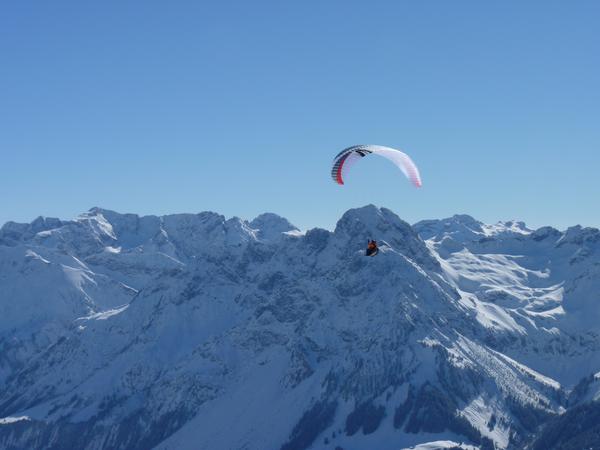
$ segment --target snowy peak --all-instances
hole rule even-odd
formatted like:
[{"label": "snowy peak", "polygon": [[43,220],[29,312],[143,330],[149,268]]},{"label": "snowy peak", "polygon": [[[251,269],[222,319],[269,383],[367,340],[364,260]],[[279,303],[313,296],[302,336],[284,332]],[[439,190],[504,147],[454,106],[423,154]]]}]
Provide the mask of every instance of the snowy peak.
[{"label": "snowy peak", "polygon": [[6,222],[0,229],[0,244],[13,245],[17,242],[29,239],[39,233],[46,233],[54,229],[61,227],[64,223],[59,219],[40,216],[28,224],[25,224],[13,222]]},{"label": "snowy peak", "polygon": [[183,258],[214,251],[218,247],[228,247],[235,248],[247,243],[259,240],[264,242],[278,239],[288,235],[302,236],[300,230],[284,218],[272,213],[261,214],[250,222],[236,217],[227,220],[223,215],[208,211],[195,214],[174,214],[162,216],[140,216],[136,214],[123,214],[107,209],[95,207],[70,221],[40,217],[30,224],[21,224],[9,222],[0,229],[0,242],[9,245],[34,240],[40,245],[82,251],[88,254],[99,253],[107,250],[116,253],[142,249],[162,252]]},{"label": "snowy peak", "polygon": [[448,236],[462,243],[474,241],[478,241],[483,239],[511,237],[517,235],[527,235],[533,232],[528,228],[524,222],[518,221],[501,221],[495,224],[489,225],[479,221],[468,215],[462,214],[439,220],[425,220],[414,224],[414,227],[422,238],[426,240],[431,239],[442,240]]},{"label": "snowy peak", "polygon": [[423,241],[409,224],[401,219],[389,209],[377,207],[373,205],[368,205],[364,207],[348,210],[337,223],[334,233],[334,237],[343,248],[354,252],[356,248],[362,249],[366,247],[368,240],[375,239],[381,248],[389,247],[430,270],[437,270],[439,266],[437,262],[433,257]]},{"label": "snowy peak", "polygon": [[116,241],[117,237],[111,223],[99,209],[94,209],[81,215],[75,221],[90,229],[92,235],[94,235],[99,242],[103,242],[107,244],[111,241]]},{"label": "snowy peak", "polygon": [[573,244],[574,245],[595,245],[600,243],[600,230],[592,227],[584,227],[578,225],[570,228],[565,231],[561,239],[556,243],[559,245]]},{"label": "snowy peak", "polygon": [[388,209],[384,208],[378,208],[372,204],[364,207],[348,210],[337,223],[334,234],[348,236],[362,241],[379,238],[379,239],[408,237],[412,239],[416,238],[414,231],[409,224],[401,220],[398,216]]},{"label": "snowy peak", "polygon": [[491,225],[484,225],[483,228],[484,233],[488,236],[507,235],[519,235],[517,234],[526,235],[530,234],[534,231],[528,228],[524,222],[520,221],[510,220],[512,221],[501,221],[495,224]]},{"label": "snowy peak", "polygon": [[102,224],[108,235],[115,240],[115,245],[126,249],[136,247],[149,241],[161,232],[161,221],[159,217],[151,215],[149,216],[139,216],[136,214],[123,214],[110,210],[94,207],[77,219],[84,222],[89,221],[98,225]]},{"label": "snowy peak", "polygon": [[31,231],[36,233],[53,229],[60,227],[64,223],[60,219],[47,217],[39,216],[31,223]]},{"label": "snowy peak", "polygon": [[554,228],[549,226],[545,226],[538,229],[532,232],[531,237],[535,242],[545,241],[556,242],[562,237],[562,233],[558,230]]},{"label": "snowy peak", "polygon": [[[588,336],[597,335],[600,313],[597,304],[600,287],[600,232],[596,229],[577,226],[561,232],[551,227],[545,227],[532,231],[521,222],[513,221],[487,225],[455,216],[441,221],[420,222],[414,226],[440,259],[447,280],[453,284],[462,297],[465,307],[473,310],[477,321],[497,335],[521,334],[529,337],[536,344],[501,349],[508,354],[527,355],[527,365],[566,384],[573,384],[600,364],[600,354],[588,355],[588,346],[600,345],[600,341],[595,337],[588,340]],[[579,335],[585,349],[571,350],[570,361],[577,359],[578,363],[569,367],[567,362],[559,362],[559,355],[565,356],[567,343],[575,335]],[[564,342],[563,348],[551,356],[540,353],[537,346],[549,345],[547,342]]]},{"label": "snowy peak", "polygon": [[435,238],[440,240],[447,236],[456,237],[457,241],[466,239],[470,240],[477,239],[484,235],[483,228],[483,224],[468,215],[456,215],[447,219],[435,220],[425,220],[414,224],[414,228],[424,240]]},{"label": "snowy peak", "polygon": [[286,219],[276,214],[270,213],[263,213],[252,220],[249,224],[249,227],[257,231],[257,238],[264,240],[272,240],[281,237],[283,233],[298,232],[299,234],[299,229],[293,225]]}]

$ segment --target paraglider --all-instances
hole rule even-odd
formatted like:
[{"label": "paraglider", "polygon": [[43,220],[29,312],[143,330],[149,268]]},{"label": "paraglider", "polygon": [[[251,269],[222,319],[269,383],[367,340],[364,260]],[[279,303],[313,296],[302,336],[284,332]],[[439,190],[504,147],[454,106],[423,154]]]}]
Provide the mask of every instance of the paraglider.
[{"label": "paraglider", "polygon": [[364,157],[370,154],[379,155],[393,162],[404,174],[414,186],[418,188],[422,186],[422,183],[419,171],[417,167],[408,155],[398,150],[388,147],[376,145],[357,145],[342,150],[334,159],[331,175],[336,184],[344,185],[344,180],[351,166]]},{"label": "paraglider", "polygon": [[372,257],[378,254],[379,250],[378,249],[377,242],[374,240],[369,240],[369,241],[365,255],[367,256],[371,256]]},{"label": "paraglider", "polygon": [[[419,171],[417,167],[409,156],[403,152],[389,147],[374,145],[356,145],[342,150],[334,159],[331,171],[331,176],[336,184],[343,185],[346,176],[351,166],[361,159],[370,154],[379,155],[389,160],[397,166],[414,186],[418,188],[422,187],[422,182]],[[376,256],[379,252],[376,241],[370,239],[365,254],[367,256]]]}]

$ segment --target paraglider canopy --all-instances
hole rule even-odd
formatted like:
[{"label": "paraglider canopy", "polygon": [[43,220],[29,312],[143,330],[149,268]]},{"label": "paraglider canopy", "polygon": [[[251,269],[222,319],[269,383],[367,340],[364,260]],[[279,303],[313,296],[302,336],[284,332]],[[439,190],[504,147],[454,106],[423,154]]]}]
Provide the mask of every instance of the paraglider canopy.
[{"label": "paraglider canopy", "polygon": [[408,155],[398,150],[388,147],[376,145],[357,145],[342,150],[334,159],[331,175],[336,184],[344,185],[344,180],[351,166],[362,158],[370,154],[375,154],[383,157],[394,163],[404,174],[415,187],[421,187],[422,183],[419,171],[415,164]]}]

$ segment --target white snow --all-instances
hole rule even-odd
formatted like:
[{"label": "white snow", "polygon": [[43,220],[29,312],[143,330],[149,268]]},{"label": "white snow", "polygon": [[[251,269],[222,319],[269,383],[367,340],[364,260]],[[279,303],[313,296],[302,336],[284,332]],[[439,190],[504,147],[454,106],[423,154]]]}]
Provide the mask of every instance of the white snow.
[{"label": "white snow", "polygon": [[288,236],[295,237],[301,237],[305,236],[306,232],[307,231],[295,230],[289,230],[291,231],[287,231],[283,232],[283,234]]},{"label": "white snow", "polygon": [[50,261],[47,260],[36,253],[32,250],[31,249],[27,249],[25,253],[26,257],[32,258],[42,262],[46,264],[50,264]]},{"label": "white snow", "polygon": [[532,230],[526,227],[526,225],[522,222],[517,221],[513,220],[513,221],[502,222],[502,221],[492,225],[482,224],[483,234],[489,237],[504,234],[513,234],[528,235],[532,233]]},{"label": "white snow", "polygon": [[460,449],[469,450],[478,450],[478,447],[471,445],[465,444],[461,442],[457,442],[448,440],[440,440],[436,441],[420,444],[415,446],[405,447],[401,450],[435,450],[450,449],[459,447]]},{"label": "white snow", "polygon": [[[92,314],[87,316],[75,320],[105,320],[111,317],[121,313],[127,309],[130,305],[122,305],[121,307],[107,310]],[[80,330],[85,328],[80,326]]]},{"label": "white snow", "polygon": [[463,444],[462,442],[448,441],[434,441],[432,442],[425,442],[427,443],[402,448],[402,450],[441,450],[447,448],[460,448],[466,450],[478,450],[478,447],[473,445]]},{"label": "white snow", "polygon": [[0,425],[5,425],[14,423],[22,421],[31,421],[30,417],[26,416],[22,416],[18,417],[10,417],[0,418]]},{"label": "white snow", "polygon": [[[503,414],[501,405],[495,400],[486,399],[481,395],[475,398],[460,411],[461,415],[469,420],[469,421],[482,435],[491,439],[496,443],[497,448],[503,449],[508,446],[510,438],[510,428],[503,425],[504,421],[510,420]],[[494,427],[490,430],[490,424],[493,418],[495,419]]]}]

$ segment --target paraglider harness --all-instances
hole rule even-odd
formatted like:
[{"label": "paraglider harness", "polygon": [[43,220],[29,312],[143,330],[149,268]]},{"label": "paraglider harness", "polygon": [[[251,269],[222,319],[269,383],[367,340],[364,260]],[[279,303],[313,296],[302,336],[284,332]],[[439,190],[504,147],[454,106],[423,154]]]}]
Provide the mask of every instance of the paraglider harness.
[{"label": "paraglider harness", "polygon": [[376,241],[372,240],[369,240],[369,241],[366,252],[366,256],[372,256],[370,257],[377,255],[378,251],[379,251],[378,248]]}]

